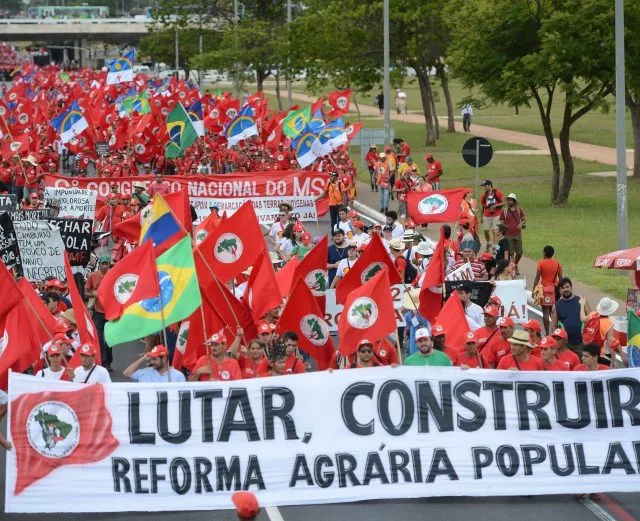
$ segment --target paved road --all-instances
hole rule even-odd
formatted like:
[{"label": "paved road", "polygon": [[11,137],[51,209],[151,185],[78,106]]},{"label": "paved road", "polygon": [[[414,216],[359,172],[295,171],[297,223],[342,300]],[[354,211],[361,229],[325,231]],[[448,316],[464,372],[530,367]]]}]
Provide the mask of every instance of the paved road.
[{"label": "paved road", "polygon": [[[427,498],[415,500],[386,500],[312,506],[283,507],[262,512],[258,521],[380,521],[415,521],[422,518],[431,521],[458,521],[472,516],[475,521],[541,521],[640,521],[640,493],[634,494],[616,494],[597,502],[575,500],[573,496],[501,497]],[[36,514],[32,515],[16,514],[0,514],[0,520],[43,521],[81,520],[86,521],[193,521],[230,521],[238,519],[232,511],[206,511],[184,512],[154,513],[107,513],[85,514]],[[131,342],[121,347],[114,354],[114,372],[112,376],[115,381],[124,381],[122,370],[136,358],[143,348],[141,342]],[[0,500],[4,506],[5,453],[0,450]],[[61,498],[61,501],[80,500],[81,494],[70,491],[67,498]],[[321,231],[329,227],[325,218],[320,224]],[[6,421],[0,427],[6,430]]]}]

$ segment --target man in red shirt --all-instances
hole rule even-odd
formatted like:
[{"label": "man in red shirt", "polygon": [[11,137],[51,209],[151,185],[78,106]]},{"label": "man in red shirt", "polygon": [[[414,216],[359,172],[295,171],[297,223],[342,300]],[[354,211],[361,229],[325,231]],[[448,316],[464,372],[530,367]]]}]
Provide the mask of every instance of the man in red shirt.
[{"label": "man in red shirt", "polygon": [[208,381],[212,380],[221,381],[235,380],[242,379],[242,372],[236,359],[226,357],[226,338],[222,329],[220,332],[214,334],[205,342],[205,346],[207,353],[198,359],[188,380],[191,381]]},{"label": "man in red shirt", "polygon": [[489,365],[483,355],[478,352],[478,346],[477,331],[473,332],[469,331],[466,336],[464,346],[464,350],[458,353],[456,361],[454,365],[461,367],[462,369],[477,368],[489,368]]},{"label": "man in red shirt", "polygon": [[433,190],[440,190],[440,179],[443,174],[443,168],[441,162],[440,162],[434,158],[433,154],[427,153],[425,157],[426,161],[427,173],[427,180],[432,186]]},{"label": "man in red shirt", "polygon": [[357,356],[355,361],[345,367],[346,368],[364,368],[377,367],[381,365],[374,357],[373,347],[371,342],[365,339],[363,339],[358,345]]},{"label": "man in red shirt", "polygon": [[[298,341],[298,335],[292,331],[288,331],[283,334],[282,338],[286,347],[286,357],[284,370],[284,374],[300,374],[305,372],[305,365],[299,354]],[[257,369],[258,376],[268,373],[270,369],[270,361],[266,356],[259,365]]]},{"label": "man in red shirt", "polygon": [[557,357],[556,352],[557,343],[553,337],[549,336],[546,336],[541,338],[539,346],[541,351],[541,359],[544,371],[566,371],[570,370],[569,365]]},{"label": "man in red shirt", "polygon": [[608,370],[611,368],[606,365],[598,363],[598,359],[600,352],[600,347],[595,344],[588,344],[583,347],[582,354],[582,364],[579,364],[572,370],[577,371],[595,371]]},{"label": "man in red shirt", "polygon": [[434,349],[442,352],[448,356],[454,366],[458,364],[458,357],[460,350],[460,346],[448,346],[446,343],[446,330],[441,324],[435,323],[432,328],[431,333],[433,345]]},{"label": "man in red shirt", "polygon": [[565,363],[570,370],[574,370],[575,367],[580,364],[580,359],[576,353],[569,349],[567,345],[568,338],[568,334],[563,328],[557,328],[552,332],[552,336],[556,341],[557,345],[556,350],[556,355],[558,359]]},{"label": "man in red shirt", "polygon": [[509,354],[511,347],[509,341],[515,330],[515,324],[510,317],[503,317],[497,320],[497,324],[500,329],[500,338],[481,350],[490,368],[496,368],[503,357]]},{"label": "man in red shirt", "polygon": [[170,192],[170,186],[168,182],[163,180],[163,174],[159,173],[156,173],[154,181],[147,186],[147,193],[151,199],[156,194],[165,195]]},{"label": "man in red shirt", "polygon": [[509,242],[509,251],[515,253],[514,260],[516,267],[516,275],[519,275],[517,267],[523,254],[522,231],[526,225],[526,219],[524,211],[519,206],[515,192],[507,195],[507,208],[500,213],[500,221],[504,223],[507,227],[506,237]]},{"label": "man in red shirt", "polygon": [[88,299],[95,299],[93,311],[93,320],[96,327],[101,353],[101,360],[104,367],[111,372],[112,355],[112,351],[107,345],[104,338],[104,329],[106,322],[104,309],[99,298],[97,298],[99,286],[104,276],[110,268],[111,260],[108,255],[101,255],[98,259],[98,270],[90,273],[85,284],[85,297]]},{"label": "man in red shirt", "polygon": [[489,304],[484,307],[483,316],[485,325],[479,328],[474,331],[477,341],[479,350],[489,349],[490,351],[492,345],[500,340],[500,330],[497,324],[499,316],[499,308],[493,304]]},{"label": "man in red shirt", "polygon": [[486,241],[486,251],[490,251],[497,243],[496,232],[499,221],[499,217],[502,210],[503,202],[503,196],[502,192],[494,187],[492,181],[487,179],[481,185],[485,190],[481,197],[480,202],[483,213],[482,227]]},{"label": "man in red shirt", "polygon": [[529,355],[528,351],[529,341],[529,335],[524,331],[515,331],[509,341],[511,348],[511,353],[503,357],[498,364],[497,369],[506,370],[533,371],[542,371],[542,363],[539,358]]},{"label": "man in red shirt", "polygon": [[403,218],[407,216],[407,203],[406,201],[407,195],[413,188],[415,183],[410,176],[410,171],[407,167],[399,170],[399,178],[396,180],[392,191],[397,195],[398,203],[398,215],[402,216]]},{"label": "man in red shirt", "polygon": [[96,216],[96,222],[102,222],[102,232],[108,232],[112,231],[114,225],[121,222],[123,219],[123,215],[125,208],[119,204],[119,198],[117,193],[110,192],[107,198],[107,202],[100,210]]}]

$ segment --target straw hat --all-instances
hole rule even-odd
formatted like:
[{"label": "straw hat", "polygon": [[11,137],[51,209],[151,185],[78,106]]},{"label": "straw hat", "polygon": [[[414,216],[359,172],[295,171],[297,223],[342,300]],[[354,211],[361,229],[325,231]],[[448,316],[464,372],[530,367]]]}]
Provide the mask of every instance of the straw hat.
[{"label": "straw hat", "polygon": [[69,308],[62,313],[61,316],[75,326],[77,323],[75,318],[75,314],[73,308]]},{"label": "straw hat", "polygon": [[405,249],[405,245],[401,239],[397,237],[396,237],[389,242],[389,248],[393,250],[400,251],[404,251]]},{"label": "straw hat", "polygon": [[529,346],[529,335],[525,331],[520,330],[514,331],[513,335],[507,340],[512,344],[517,344],[527,346]]},{"label": "straw hat", "polygon": [[416,311],[419,304],[419,299],[420,289],[414,289],[404,293],[403,300],[403,308],[409,311]]}]

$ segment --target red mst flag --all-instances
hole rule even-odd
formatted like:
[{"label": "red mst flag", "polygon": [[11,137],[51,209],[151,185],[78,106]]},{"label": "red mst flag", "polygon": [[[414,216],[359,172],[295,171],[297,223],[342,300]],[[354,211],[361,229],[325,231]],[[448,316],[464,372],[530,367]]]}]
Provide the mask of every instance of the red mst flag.
[{"label": "red mst flag", "polygon": [[465,188],[456,188],[456,189],[426,192],[409,192],[407,195],[407,201],[409,217],[413,219],[416,224],[455,222],[460,214],[463,197],[469,190]]},{"label": "red mst flag", "polygon": [[334,118],[338,117],[349,112],[350,101],[351,93],[352,93],[351,88],[343,91],[337,91],[331,92],[328,96],[328,101],[332,108],[332,110],[327,113],[327,116]]},{"label": "red mst flag", "polygon": [[457,291],[453,292],[446,302],[437,316],[435,321],[444,327],[446,334],[445,340],[447,345],[457,351],[463,348],[466,337],[469,327],[461,300]]},{"label": "red mst flag", "polygon": [[323,236],[322,240],[316,244],[312,250],[300,261],[292,280],[296,281],[299,277],[303,279],[313,294],[323,315],[325,311],[326,297],[326,291],[328,288],[328,272],[327,268],[328,250],[328,241],[327,236]]},{"label": "red mst flag", "polygon": [[16,454],[17,475],[14,495],[22,493],[26,488],[48,475],[59,467],[66,465],[80,465],[101,461],[115,451],[119,443],[112,433],[112,418],[106,406],[103,385],[88,385],[79,391],[43,392],[22,394],[11,402],[11,434]]},{"label": "red mst flag", "polygon": [[336,299],[337,303],[344,303],[349,293],[355,289],[360,287],[385,267],[387,267],[390,285],[402,283],[402,279],[390,258],[380,238],[377,234],[373,234],[369,243],[358,259],[345,276],[336,286]]},{"label": "red mst flag", "polygon": [[296,272],[299,262],[295,256],[276,273],[276,280],[282,298],[286,298],[289,294],[296,276]]},{"label": "red mst flag", "polygon": [[433,323],[442,308],[442,294],[445,277],[446,263],[444,241],[444,231],[441,227],[440,233],[440,237],[430,262],[427,267],[419,295],[419,301],[418,310],[420,315]]},{"label": "red mst flag", "polygon": [[335,351],[330,335],[329,327],[324,318],[324,314],[320,309],[313,294],[302,278],[298,278],[278,322],[277,327],[280,334],[290,330],[298,333],[299,347],[315,360],[319,370],[324,370],[328,368],[332,356]]},{"label": "red mst flag", "polygon": [[345,133],[347,134],[348,142],[344,146],[348,148],[353,138],[358,134],[361,129],[363,125],[362,123],[353,123],[345,126]]},{"label": "red mst flag", "polygon": [[100,284],[98,291],[98,297],[105,311],[105,319],[114,320],[121,317],[126,307],[146,299],[158,297],[160,293],[152,241],[147,241],[129,253],[107,272]]},{"label": "red mst flag", "polygon": [[29,134],[17,135],[14,133],[13,137],[7,141],[3,141],[2,146],[0,150],[1,155],[6,158],[13,157],[17,155],[26,155],[29,151]]},{"label": "red mst flag", "polygon": [[266,243],[251,202],[245,202],[232,216],[227,218],[214,229],[197,247],[194,255],[196,267],[199,272],[206,270],[207,264],[224,283],[229,282],[247,268],[255,263],[261,253],[266,250]]},{"label": "red mst flag", "polygon": [[338,321],[339,341],[339,350],[341,355],[347,356],[355,352],[359,343],[365,339],[373,344],[396,330],[396,320],[387,269],[383,268],[374,277],[357,289],[350,292]]},{"label": "red mst flag", "polygon": [[223,218],[219,216],[217,212],[213,211],[202,221],[197,225],[196,230],[195,240],[197,245],[201,243],[205,239],[207,235],[211,232],[222,222]]},{"label": "red mst flag", "polygon": [[269,254],[266,250],[263,250],[254,265],[248,280],[247,286],[243,296],[243,300],[250,308],[254,322],[258,322],[271,310],[282,305],[282,299]]}]

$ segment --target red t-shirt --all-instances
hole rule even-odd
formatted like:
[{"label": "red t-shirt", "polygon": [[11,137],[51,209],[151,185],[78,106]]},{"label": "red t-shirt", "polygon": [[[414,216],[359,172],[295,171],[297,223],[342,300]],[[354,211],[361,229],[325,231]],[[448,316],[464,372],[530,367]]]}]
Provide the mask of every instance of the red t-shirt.
[{"label": "red t-shirt", "polygon": [[503,339],[499,332],[497,333],[498,339],[493,341],[482,350],[482,353],[487,363],[493,367],[497,367],[500,361],[511,352],[510,343],[506,340]]},{"label": "red t-shirt", "polygon": [[460,366],[465,365],[471,368],[488,368],[489,364],[487,363],[486,359],[482,354],[478,353],[474,355],[469,356],[466,351],[457,352],[457,358],[453,365]]},{"label": "red t-shirt", "polygon": [[237,360],[242,372],[243,378],[252,378],[256,377],[258,372],[258,368],[264,360],[264,355],[259,362],[255,363],[246,355],[239,355]]},{"label": "red t-shirt", "polygon": [[[574,371],[586,371],[588,370],[584,364],[580,364],[576,366],[575,366],[573,370]],[[597,371],[605,370],[609,370],[611,368],[610,367],[603,364],[598,364],[597,369]]]},{"label": "red t-shirt", "polygon": [[502,207],[496,208],[493,212],[488,208],[492,205],[497,205],[502,204],[504,196],[501,191],[497,189],[493,189],[492,191],[483,193],[480,199],[481,206],[483,206],[483,215],[487,217],[498,216],[502,211]]},{"label": "red t-shirt", "polygon": [[[495,326],[492,328],[485,326],[483,326],[474,331],[476,336],[478,345],[478,351],[482,351],[483,349],[488,348],[497,341],[502,340],[500,333],[499,327]],[[461,351],[464,351],[464,346],[462,346]]]},{"label": "red t-shirt", "polygon": [[557,358],[565,363],[569,368],[569,370],[574,370],[576,366],[580,365],[580,359],[577,354],[569,349],[565,351],[556,353]]},{"label": "red t-shirt", "polygon": [[[286,359],[285,371],[284,372],[288,374],[299,374],[305,372],[304,364],[302,360],[293,355],[288,355]],[[262,361],[257,368],[257,373],[260,377],[269,373],[269,360],[265,357]]]},{"label": "red t-shirt", "polygon": [[566,362],[559,359],[557,359],[553,364],[549,364],[542,360],[543,370],[546,371],[567,371],[571,370]]},{"label": "red t-shirt", "polygon": [[434,160],[432,163],[427,162],[427,180],[430,182],[435,182],[439,181],[439,177],[443,174],[442,164],[438,160]]},{"label": "red t-shirt", "polygon": [[505,208],[500,215],[500,221],[504,223],[507,227],[506,237],[518,237],[522,234],[522,229],[517,226],[524,220],[525,216],[524,211],[520,208]]},{"label": "red t-shirt", "polygon": [[407,195],[406,195],[409,190],[410,192],[415,183],[408,177],[404,177],[406,178],[401,178],[396,180],[394,184],[394,188],[401,190],[406,190],[401,192],[397,192],[398,201],[405,202]]},{"label": "red t-shirt", "polygon": [[517,362],[512,354],[508,354],[501,359],[496,369],[506,370],[513,369],[518,369],[522,371],[543,371],[542,363],[539,358],[534,356],[530,356],[528,360],[519,362]]},{"label": "red t-shirt", "polygon": [[206,381],[215,380],[220,381],[237,380],[242,379],[242,372],[238,363],[235,359],[227,358],[220,364],[211,356],[209,356],[209,361],[206,354],[198,359],[193,369],[194,372],[201,367],[207,367],[211,364],[212,375],[208,374],[203,374],[199,376],[198,381]]},{"label": "red t-shirt", "polygon": [[543,286],[555,286],[557,277],[561,269],[561,265],[557,260],[553,259],[543,259],[538,261],[537,266],[537,271],[539,271],[541,280]]},{"label": "red t-shirt", "polygon": [[394,261],[394,265],[396,268],[402,279],[404,280],[405,271],[407,266],[407,262],[405,258],[402,256],[398,256]]}]

